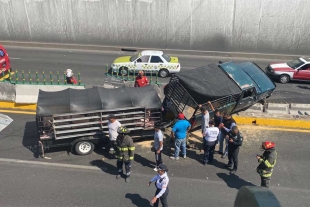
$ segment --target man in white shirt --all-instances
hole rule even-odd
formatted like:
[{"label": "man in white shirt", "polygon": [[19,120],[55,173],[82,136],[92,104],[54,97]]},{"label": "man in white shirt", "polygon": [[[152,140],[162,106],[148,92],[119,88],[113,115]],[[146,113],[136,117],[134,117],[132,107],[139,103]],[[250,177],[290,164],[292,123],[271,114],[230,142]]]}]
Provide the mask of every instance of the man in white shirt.
[{"label": "man in white shirt", "polygon": [[199,105],[202,115],[202,119],[201,126],[202,134],[203,134],[205,129],[209,127],[209,121],[210,119],[208,111],[206,106],[203,106]]},{"label": "man in white shirt", "polygon": [[202,160],[202,161],[204,165],[212,163],[214,155],[214,151],[217,139],[219,132],[219,128],[214,126],[214,125],[215,124],[213,120],[210,121],[209,122],[209,126],[207,129],[206,127],[203,134],[204,142],[204,157]]},{"label": "man in white shirt", "polygon": [[109,119],[108,124],[109,138],[110,142],[109,143],[110,151],[114,151],[115,143],[118,136],[117,130],[121,125],[122,124],[118,121],[117,120],[115,115],[114,114],[110,114],[108,117]]},{"label": "man in white shirt", "polygon": [[154,128],[155,128],[154,141],[155,156],[156,164],[156,168],[155,166],[154,171],[156,171],[158,170],[158,166],[163,163],[162,159],[161,152],[163,148],[163,135],[161,130],[160,129],[160,123],[155,123]]}]

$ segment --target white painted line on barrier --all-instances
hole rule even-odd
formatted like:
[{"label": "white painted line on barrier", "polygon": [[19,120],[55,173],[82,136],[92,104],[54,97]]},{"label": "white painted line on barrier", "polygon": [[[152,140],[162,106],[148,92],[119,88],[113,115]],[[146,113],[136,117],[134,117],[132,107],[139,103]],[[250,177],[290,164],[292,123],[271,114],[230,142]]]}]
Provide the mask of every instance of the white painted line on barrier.
[{"label": "white painted line on barrier", "polygon": [[12,163],[19,164],[26,164],[37,165],[46,166],[59,167],[75,169],[79,169],[94,170],[107,170],[107,168],[105,167],[101,168],[93,166],[76,165],[70,164],[53,163],[45,162],[34,161],[24,160],[14,159],[0,158],[0,162]]}]

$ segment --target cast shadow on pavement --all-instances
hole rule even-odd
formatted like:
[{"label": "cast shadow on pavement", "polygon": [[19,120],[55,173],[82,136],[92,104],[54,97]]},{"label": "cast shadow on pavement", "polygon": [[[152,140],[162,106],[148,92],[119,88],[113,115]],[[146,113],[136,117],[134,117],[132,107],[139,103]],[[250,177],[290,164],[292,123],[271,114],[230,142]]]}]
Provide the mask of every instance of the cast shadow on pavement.
[{"label": "cast shadow on pavement", "polygon": [[125,196],[125,198],[130,199],[133,205],[136,205],[138,207],[151,207],[150,201],[146,199],[141,197],[140,195],[135,193],[136,194],[127,193]]},{"label": "cast shadow on pavement", "polygon": [[[140,155],[136,153],[134,156],[134,161],[141,164],[141,165],[146,167],[153,168],[155,167],[156,163],[153,161],[151,161]],[[154,155],[154,159],[155,161],[155,153]]]},{"label": "cast shadow on pavement", "polygon": [[90,165],[95,166],[102,170],[103,172],[113,175],[117,175],[117,171],[116,162],[115,160],[115,165],[113,165],[98,159],[99,160],[96,160],[90,161]]},{"label": "cast shadow on pavement", "polygon": [[39,157],[39,152],[38,139],[38,135],[37,131],[36,122],[34,121],[30,121],[32,122],[26,122],[24,130],[24,133],[22,142],[23,146],[32,152],[34,157],[37,158]]},{"label": "cast shadow on pavement", "polygon": [[238,191],[241,187],[246,186],[253,186],[255,185],[250,182],[246,181],[235,174],[231,175],[224,173],[217,173],[217,176],[225,181],[228,187],[232,188],[236,188]]}]

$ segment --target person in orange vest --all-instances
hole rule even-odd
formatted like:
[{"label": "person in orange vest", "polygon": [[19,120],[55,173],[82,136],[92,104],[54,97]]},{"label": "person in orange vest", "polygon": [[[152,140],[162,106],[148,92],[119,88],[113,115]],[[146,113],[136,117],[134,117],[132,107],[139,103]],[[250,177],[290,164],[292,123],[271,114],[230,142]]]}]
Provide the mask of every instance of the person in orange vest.
[{"label": "person in orange vest", "polygon": [[67,84],[71,84],[76,85],[77,83],[76,77],[75,79],[72,69],[71,71],[71,69],[67,69],[65,73],[66,73],[66,80]]},{"label": "person in orange vest", "polygon": [[144,72],[142,70],[140,71],[139,71],[138,75],[135,80],[135,87],[143,87],[149,84],[148,80],[146,76],[144,76]]}]

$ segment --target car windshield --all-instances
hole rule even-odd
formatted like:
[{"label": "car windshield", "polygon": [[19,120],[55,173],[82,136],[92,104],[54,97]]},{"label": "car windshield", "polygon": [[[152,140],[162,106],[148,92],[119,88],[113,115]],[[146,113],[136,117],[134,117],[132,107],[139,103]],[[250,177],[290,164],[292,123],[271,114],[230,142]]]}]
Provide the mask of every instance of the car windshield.
[{"label": "car windshield", "polygon": [[170,56],[169,56],[165,54],[163,54],[162,57],[168,62],[172,61],[171,60]]},{"label": "car windshield", "polygon": [[135,61],[139,56],[140,58],[140,54],[136,54],[138,55],[131,56],[130,60],[131,62]]},{"label": "car windshield", "polygon": [[287,62],[287,65],[294,69],[298,68],[299,67],[305,63],[299,59],[295,59],[297,60],[294,60]]}]

